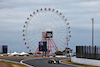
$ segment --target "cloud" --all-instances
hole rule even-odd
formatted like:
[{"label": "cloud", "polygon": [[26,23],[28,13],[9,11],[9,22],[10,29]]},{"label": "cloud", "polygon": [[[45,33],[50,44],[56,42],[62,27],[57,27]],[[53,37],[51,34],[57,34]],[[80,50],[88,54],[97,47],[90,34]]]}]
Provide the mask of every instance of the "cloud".
[{"label": "cloud", "polygon": [[19,8],[26,7],[26,8],[29,7],[34,7],[34,4],[36,6],[40,5],[43,6],[45,4],[52,3],[54,1],[52,0],[15,0],[17,1],[11,0],[10,1],[8,0],[4,1],[3,0],[0,4],[0,9],[10,9],[8,8],[12,9],[10,8],[16,8],[21,7]]},{"label": "cloud", "polygon": [[[76,28],[85,29],[83,30],[88,30],[92,29],[92,23],[90,24],[86,24],[82,23],[84,24],[77,24],[71,25],[71,27]],[[95,31],[96,30],[100,30],[100,24],[94,24]]]},{"label": "cloud", "polygon": [[[24,43],[20,43],[22,39],[22,33],[23,25],[26,23],[24,23],[27,19],[25,18],[30,17],[28,16],[34,12],[32,11],[36,11],[38,9],[47,7],[45,8],[53,8],[57,10],[63,14],[70,24],[71,28],[72,33],[71,33],[73,41],[72,40],[71,44],[78,44],[75,42],[77,42],[81,44],[79,40],[81,40],[82,44],[85,42],[89,43],[89,38],[88,41],[85,41],[86,38],[85,37],[88,32],[90,36],[91,30],[91,21],[92,23],[91,18],[94,17],[95,19],[95,30],[98,35],[96,35],[97,37],[96,42],[97,40],[96,44],[99,44],[100,42],[99,43],[98,38],[100,41],[100,37],[99,33],[100,35],[99,29],[100,31],[100,10],[99,8],[100,4],[100,0],[0,0],[0,32],[2,32],[2,34],[0,36],[0,41],[8,44],[14,45],[11,49],[14,50],[14,49],[12,49],[14,46],[18,44],[14,44],[14,43],[19,42],[18,45],[21,49],[22,48],[24,47],[19,45],[23,44]],[[15,38],[12,43],[9,38],[10,35],[12,38],[12,39]],[[19,35],[20,33],[20,35],[19,39],[16,38],[19,38],[17,36]],[[84,41],[81,39],[84,38]],[[8,38],[9,40],[9,41],[7,40]],[[13,38],[12,35],[14,36]],[[10,45],[8,46],[11,47]],[[18,49],[15,49],[15,51],[16,50]],[[15,41],[17,40],[19,41]],[[79,34],[80,33],[82,34]],[[26,48],[25,49],[26,51]]]},{"label": "cloud", "polygon": [[94,0],[96,1],[90,1],[80,2],[76,4],[74,2],[74,6],[75,5],[86,7],[99,7],[100,3],[100,1],[98,0]]}]

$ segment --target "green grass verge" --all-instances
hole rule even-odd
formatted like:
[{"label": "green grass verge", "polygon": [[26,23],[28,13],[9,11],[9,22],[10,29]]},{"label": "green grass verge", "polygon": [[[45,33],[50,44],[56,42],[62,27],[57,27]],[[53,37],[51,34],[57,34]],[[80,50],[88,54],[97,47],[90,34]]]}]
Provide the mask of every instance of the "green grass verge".
[{"label": "green grass verge", "polygon": [[6,63],[12,66],[15,65],[21,67],[28,67],[28,66],[18,63],[11,62],[5,61],[0,60],[0,62]]},{"label": "green grass verge", "polygon": [[71,64],[83,66],[88,67],[100,67],[100,66],[96,66],[83,64],[75,63],[71,62],[71,60],[69,58],[68,60],[64,60],[60,62]]}]

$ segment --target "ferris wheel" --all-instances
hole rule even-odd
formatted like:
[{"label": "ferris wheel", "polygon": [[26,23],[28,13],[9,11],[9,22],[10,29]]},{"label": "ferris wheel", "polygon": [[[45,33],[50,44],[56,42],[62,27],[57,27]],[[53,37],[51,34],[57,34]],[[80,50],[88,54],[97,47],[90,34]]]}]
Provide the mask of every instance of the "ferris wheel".
[{"label": "ferris wheel", "polygon": [[[25,41],[25,45],[27,46],[27,50],[28,48],[30,52],[36,52],[38,49],[38,42],[43,40],[43,32],[45,32],[52,31],[53,35],[53,37],[51,38],[46,38],[47,41],[48,39],[48,45],[47,43],[48,48],[47,48],[48,50],[50,46],[50,51],[52,48],[52,52],[56,50],[54,49],[58,49],[56,51],[60,50],[61,51],[65,49],[66,46],[67,48],[70,40],[71,35],[69,33],[72,31],[69,31],[70,27],[68,21],[67,23],[67,18],[66,20],[64,15],[62,15],[62,13],[57,10],[49,8],[48,9],[46,8],[42,9],[42,8],[38,10],[37,10],[34,12],[32,12],[34,13],[29,15],[31,16],[27,18],[27,21],[25,21],[25,25],[22,27],[24,28],[23,31],[23,36],[24,36],[23,40]],[[52,44],[50,43],[54,43],[54,45],[49,45],[49,43]]]}]

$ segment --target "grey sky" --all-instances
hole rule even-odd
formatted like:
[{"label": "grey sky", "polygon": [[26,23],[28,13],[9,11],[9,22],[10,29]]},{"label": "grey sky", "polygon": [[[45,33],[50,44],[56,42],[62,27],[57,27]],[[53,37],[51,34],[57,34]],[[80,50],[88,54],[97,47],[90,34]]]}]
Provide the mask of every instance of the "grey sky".
[{"label": "grey sky", "polygon": [[[91,18],[94,17],[95,23],[95,45],[100,45],[100,0],[0,0],[0,45],[5,44],[9,45],[9,50],[21,52],[22,51],[27,51],[23,41],[22,38],[23,40],[22,33],[23,35],[22,31],[24,23],[25,22],[27,17],[29,17],[30,14],[32,14],[32,12],[38,10],[36,9],[45,8],[53,8],[60,11],[67,18],[69,23],[70,23],[71,28],[70,30],[72,31],[71,35],[72,35],[69,47],[70,47],[75,50],[75,46],[78,45],[91,45],[92,42],[90,41],[92,40],[91,37],[92,36],[91,33]],[[19,50],[20,49],[22,50]]]}]

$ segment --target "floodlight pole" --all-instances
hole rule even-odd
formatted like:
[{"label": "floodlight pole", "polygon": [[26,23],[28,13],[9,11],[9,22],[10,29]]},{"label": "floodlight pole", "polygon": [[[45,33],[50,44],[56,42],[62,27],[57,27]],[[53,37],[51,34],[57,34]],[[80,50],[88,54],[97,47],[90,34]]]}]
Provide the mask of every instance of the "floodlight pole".
[{"label": "floodlight pole", "polygon": [[93,54],[93,50],[94,42],[94,18],[90,19],[92,20],[92,52]]}]

